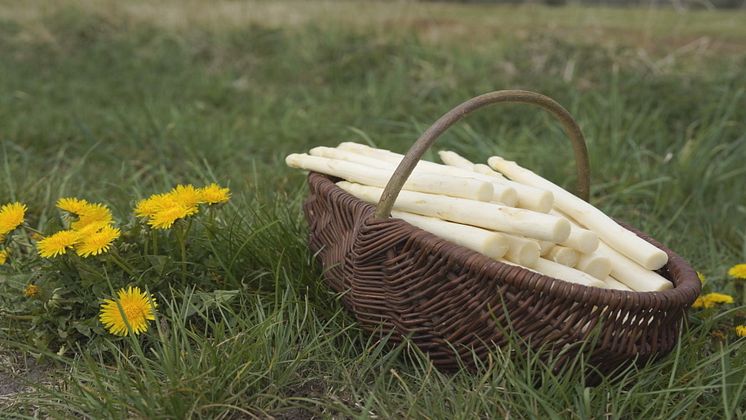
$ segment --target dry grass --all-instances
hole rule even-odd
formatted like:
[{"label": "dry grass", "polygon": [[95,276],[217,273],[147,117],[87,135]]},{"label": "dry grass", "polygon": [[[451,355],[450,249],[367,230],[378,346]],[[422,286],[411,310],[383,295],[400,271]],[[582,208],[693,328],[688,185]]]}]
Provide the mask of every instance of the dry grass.
[{"label": "dry grass", "polygon": [[208,31],[218,31],[255,24],[272,27],[297,27],[307,24],[345,26],[381,36],[389,34],[416,34],[423,40],[436,44],[468,41],[469,48],[508,37],[526,38],[535,35],[551,36],[573,41],[592,39],[608,47],[631,46],[653,53],[676,48],[682,51],[696,51],[739,52],[746,46],[746,14],[732,11],[696,11],[680,12],[666,8],[641,8],[619,9],[571,6],[559,8],[537,6],[483,5],[463,5],[443,3],[425,3],[401,1],[384,3],[369,1],[242,1],[220,0],[208,2],[196,0],[167,0],[158,2],[138,0],[123,2],[112,0],[63,0],[52,2],[33,0],[21,2],[0,1],[0,19],[14,21],[26,27],[26,35],[33,38],[48,38],[50,32],[43,28],[47,17],[74,7],[99,16],[115,24],[135,25],[144,23],[170,30],[181,31],[199,28]]},{"label": "dry grass", "polygon": [[16,399],[16,395],[30,391],[34,388],[28,383],[42,383],[46,385],[52,385],[53,382],[51,378],[47,376],[48,368],[43,365],[38,363],[29,355],[25,355],[21,353],[6,351],[0,346],[0,376],[0,412],[2,412],[2,408],[13,404]]}]

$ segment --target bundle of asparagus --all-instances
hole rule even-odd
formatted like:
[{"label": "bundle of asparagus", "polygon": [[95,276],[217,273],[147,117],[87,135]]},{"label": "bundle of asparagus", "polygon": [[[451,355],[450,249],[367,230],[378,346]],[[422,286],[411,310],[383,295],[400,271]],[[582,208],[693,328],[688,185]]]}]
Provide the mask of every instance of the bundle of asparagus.
[{"label": "bundle of asparagus", "polygon": [[[488,165],[473,163],[451,151],[441,151],[439,155],[444,164],[420,160],[397,198],[391,215],[447,240],[506,263],[516,265],[565,281],[596,287],[640,292],[665,290],[672,287],[672,283],[653,271],[667,264],[667,254],[616,223],[601,211],[558,186],[515,163],[496,156],[488,159]],[[404,155],[351,142],[343,142],[337,148],[315,147],[307,154],[290,154],[285,161],[291,167],[322,173],[343,179],[336,185],[360,199],[373,204],[378,202],[385,186]]]}]

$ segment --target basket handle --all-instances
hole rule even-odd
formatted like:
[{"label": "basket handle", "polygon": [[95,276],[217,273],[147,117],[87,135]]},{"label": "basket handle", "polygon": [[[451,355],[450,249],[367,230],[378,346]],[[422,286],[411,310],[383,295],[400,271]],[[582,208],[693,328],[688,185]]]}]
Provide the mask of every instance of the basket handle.
[{"label": "basket handle", "polygon": [[426,150],[432,145],[437,138],[451,126],[475,110],[496,103],[524,103],[539,106],[548,112],[560,122],[566,134],[570,138],[574,153],[578,176],[577,183],[578,196],[588,202],[589,197],[590,179],[589,160],[585,140],[579,127],[568,111],[551,98],[534,92],[519,90],[502,90],[484,94],[465,101],[442,116],[423,133],[408,151],[394,172],[383,191],[375,212],[375,218],[388,218],[395,201],[405,182]]}]

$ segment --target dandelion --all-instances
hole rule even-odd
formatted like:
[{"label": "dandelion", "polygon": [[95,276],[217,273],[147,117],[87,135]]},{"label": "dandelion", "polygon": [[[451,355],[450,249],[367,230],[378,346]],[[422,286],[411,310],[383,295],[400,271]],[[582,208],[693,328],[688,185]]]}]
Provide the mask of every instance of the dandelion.
[{"label": "dandelion", "polygon": [[78,217],[76,221],[72,222],[70,227],[74,230],[81,230],[87,226],[93,224],[99,225],[102,224],[109,224],[114,220],[111,211],[105,205],[97,203],[91,203],[83,199],[73,198],[60,198],[55,205],[60,209]]},{"label": "dandelion", "polygon": [[140,288],[130,286],[127,290],[119,289],[117,300],[105,299],[101,307],[99,317],[100,321],[111,334],[122,336],[128,335],[130,330],[137,335],[148,330],[148,321],[155,320],[155,310],[157,306],[155,299],[146,293],[141,292]]},{"label": "dandelion", "polygon": [[0,265],[4,265],[7,261],[8,256],[9,254],[7,250],[3,249],[1,250],[0,251]]},{"label": "dandelion", "polygon": [[71,227],[76,230],[82,229],[88,225],[95,223],[111,224],[113,220],[112,212],[104,205],[100,204],[87,204],[78,215],[79,219],[71,224]]},{"label": "dandelion", "polygon": [[165,194],[155,194],[148,198],[139,201],[135,208],[135,214],[139,217],[150,217],[158,212],[173,206],[174,204],[173,199]]},{"label": "dandelion", "polygon": [[25,212],[27,209],[25,205],[17,202],[3,205],[0,209],[0,235],[4,235],[12,231],[22,224],[24,220]]},{"label": "dandelion", "polygon": [[64,230],[56,233],[41,240],[37,244],[37,248],[40,256],[44,258],[50,258],[65,254],[67,250],[71,248],[80,241],[80,233],[72,230]]},{"label": "dandelion", "polygon": [[111,224],[103,222],[92,222],[87,224],[80,228],[74,230],[80,234],[81,238],[92,234],[98,232],[104,228],[108,226],[112,226]]},{"label": "dandelion", "polygon": [[742,337],[746,337],[746,325],[740,325],[735,327],[735,331],[737,336]]},{"label": "dandelion", "polygon": [[28,298],[32,298],[36,297],[39,293],[40,289],[37,285],[33,284],[28,284],[25,288],[24,292],[24,296]]},{"label": "dandelion", "polygon": [[171,227],[176,220],[188,217],[196,213],[197,212],[196,208],[190,208],[179,205],[159,211],[152,216],[148,222],[150,226],[156,229],[167,229]]},{"label": "dandelion", "polygon": [[108,251],[113,241],[120,237],[121,233],[119,229],[109,225],[105,225],[100,228],[83,236],[81,240],[75,247],[77,254],[82,257],[94,256]]},{"label": "dandelion", "polygon": [[166,194],[178,205],[183,206],[189,209],[195,208],[194,214],[197,212],[197,206],[204,201],[203,200],[201,191],[196,188],[192,185],[178,185]]},{"label": "dandelion", "polygon": [[728,275],[732,277],[737,279],[746,280],[746,263],[740,263],[742,264],[737,264],[731,267],[728,271]]},{"label": "dandelion", "polygon": [[198,205],[203,202],[201,191],[191,185],[179,185],[167,193],[163,194],[156,194],[146,199],[139,201],[135,208],[135,214],[140,217],[148,218],[148,224],[155,229],[167,229],[171,227],[176,220],[188,217],[195,214],[199,211]]},{"label": "dandelion", "polygon": [[698,297],[692,305],[692,308],[698,309],[703,308],[707,309],[712,308],[719,304],[732,304],[734,301],[732,296],[726,294],[718,293],[711,293]]},{"label": "dandelion", "polygon": [[213,183],[208,186],[200,189],[200,192],[203,202],[211,205],[213,204],[226,203],[230,198],[230,188],[223,188],[216,184]]},{"label": "dandelion", "polygon": [[59,209],[78,216],[83,213],[88,206],[90,206],[89,202],[83,199],[71,198],[61,198],[57,201],[56,205]]},{"label": "dandelion", "polygon": [[69,248],[74,248],[78,256],[87,257],[93,255],[98,255],[109,250],[112,242],[120,236],[120,230],[111,225],[113,218],[112,214],[108,207],[102,204],[89,202],[85,200],[72,197],[58,199],[56,204],[58,208],[78,218],[70,224],[70,230],[65,230],[43,239],[37,239],[37,247],[41,256],[47,258],[65,254]]}]

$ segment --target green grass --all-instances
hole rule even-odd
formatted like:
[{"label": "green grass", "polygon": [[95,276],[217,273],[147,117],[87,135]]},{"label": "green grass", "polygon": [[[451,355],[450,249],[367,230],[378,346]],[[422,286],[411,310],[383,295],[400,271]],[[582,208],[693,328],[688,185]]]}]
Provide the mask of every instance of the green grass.
[{"label": "green grass", "polygon": [[[108,203],[119,220],[128,216],[136,199],[183,182],[218,182],[231,188],[235,196],[224,212],[232,227],[197,245],[216,258],[221,289],[239,291],[231,300],[211,297],[199,288],[215,287],[210,279],[194,279],[192,287],[175,288],[161,298],[161,315],[147,339],[105,342],[106,353],[89,351],[84,344],[58,357],[53,351],[35,362],[38,351],[23,340],[24,322],[0,318],[0,378],[31,379],[24,392],[0,395],[2,415],[51,417],[222,418],[259,416],[294,417],[463,418],[486,417],[550,418],[743,418],[746,352],[731,330],[735,322],[745,323],[743,292],[725,277],[726,267],[746,260],[746,72],[746,14],[733,12],[678,13],[653,9],[548,8],[315,2],[217,3],[211,8],[195,2],[161,4],[97,2],[24,5],[15,2],[0,7],[0,202],[19,200],[28,204],[31,227],[48,232],[56,198],[71,195]],[[592,202],[608,213],[636,225],[677,251],[708,277],[708,289],[736,295],[736,303],[720,310],[691,312],[677,349],[658,363],[628,370],[589,389],[577,373],[555,376],[533,355],[518,355],[509,348],[494,351],[491,368],[479,373],[440,374],[414,349],[387,347],[364,334],[322,283],[321,270],[305,246],[306,230],[300,207],[306,191],[303,174],[285,168],[284,155],[352,139],[403,152],[431,122],[451,107],[476,94],[503,88],[525,88],[553,96],[578,118],[588,141],[593,172]],[[448,132],[438,143],[479,161],[495,152],[514,159],[569,188],[573,185],[572,153],[560,129],[544,114],[523,106],[500,106],[480,112]],[[0,272],[1,279],[24,269],[15,265]]]}]

